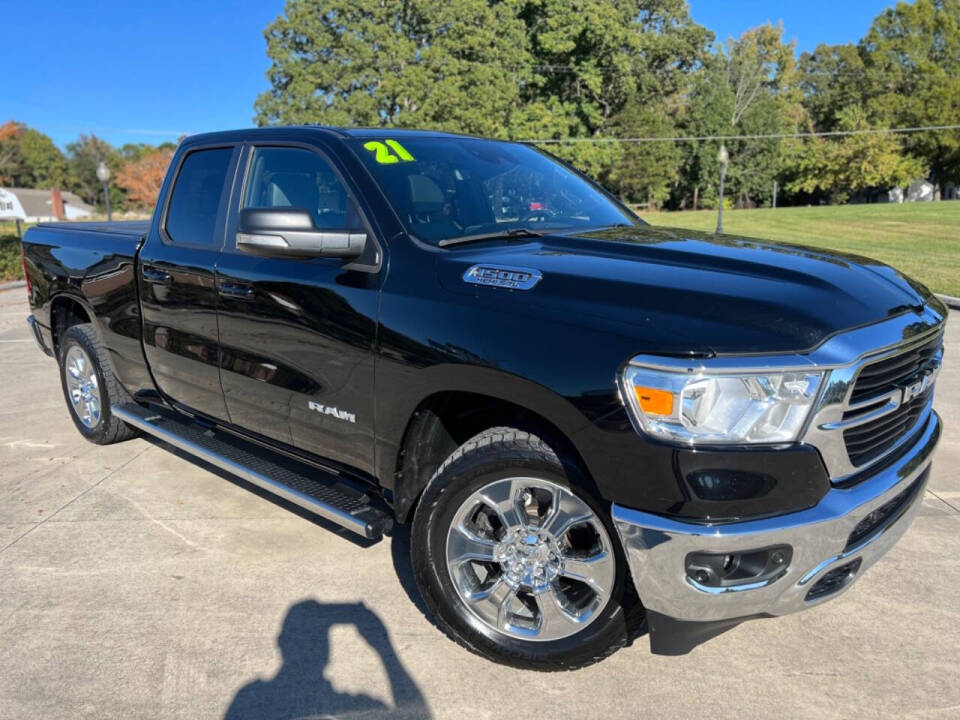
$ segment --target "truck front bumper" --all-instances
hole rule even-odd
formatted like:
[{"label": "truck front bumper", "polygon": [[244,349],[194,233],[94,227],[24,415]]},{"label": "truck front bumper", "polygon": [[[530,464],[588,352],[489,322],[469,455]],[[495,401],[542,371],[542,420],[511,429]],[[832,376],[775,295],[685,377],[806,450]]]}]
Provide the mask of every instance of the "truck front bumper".
[{"label": "truck front bumper", "polygon": [[[711,621],[757,616],[778,616],[802,610],[839,595],[896,543],[911,523],[922,500],[932,455],[941,433],[940,418],[931,409],[908,451],[872,476],[848,488],[832,487],[817,505],[806,510],[776,517],[718,525],[686,523],[613,504],[613,518],[629,563],[638,594],[645,608],[682,621]],[[777,576],[727,587],[705,587],[688,575],[687,558],[692,553],[737,554],[774,546],[789,546],[793,555]]]}]

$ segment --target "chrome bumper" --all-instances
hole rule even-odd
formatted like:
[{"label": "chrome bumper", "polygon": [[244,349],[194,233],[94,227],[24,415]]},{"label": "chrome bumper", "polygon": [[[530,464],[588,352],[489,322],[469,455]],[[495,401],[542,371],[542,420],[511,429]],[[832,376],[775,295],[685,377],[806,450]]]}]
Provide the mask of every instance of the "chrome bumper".
[{"label": "chrome bumper", "polygon": [[[871,477],[847,489],[832,488],[816,506],[800,512],[769,518],[714,526],[681,522],[613,504],[613,518],[629,563],[638,594],[646,608],[680,620],[709,621],[760,615],[785,615],[835,598],[895,544],[911,523],[922,500],[930,460],[941,433],[941,421],[935,412],[930,411],[914,444],[903,456]],[[784,573],[770,581],[725,588],[705,588],[686,576],[685,559],[690,552],[725,553],[750,551],[776,545],[791,545],[794,554]],[[904,507],[864,538],[848,548],[851,534],[863,518],[900,494],[920,478],[921,483]],[[827,595],[807,601],[808,592],[830,571],[859,561],[846,585]]]}]

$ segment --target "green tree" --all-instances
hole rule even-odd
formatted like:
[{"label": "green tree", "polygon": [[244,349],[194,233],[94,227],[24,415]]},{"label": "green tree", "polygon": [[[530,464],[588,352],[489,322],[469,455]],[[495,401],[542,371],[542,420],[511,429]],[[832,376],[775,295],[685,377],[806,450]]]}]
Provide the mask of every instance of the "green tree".
[{"label": "green tree", "polygon": [[[783,27],[768,24],[745,31],[739,38],[728,40],[702,68],[693,84],[683,126],[687,134],[694,137],[780,134],[795,131],[803,115],[793,44],[782,42]],[[739,205],[748,206],[768,201],[772,193],[773,180],[779,176],[785,143],[779,139],[751,139],[725,140],[730,157],[727,179],[730,195]],[[714,206],[720,167],[716,159],[720,141],[690,141],[683,148],[683,181],[678,188],[674,202],[681,206],[702,204]]]},{"label": "green tree", "polygon": [[[960,114],[960,0],[916,0],[913,4],[902,2],[880,14],[861,43],[861,54],[869,74],[869,115],[893,126],[923,126],[956,124]],[[935,182],[941,187],[947,180],[960,181],[960,130],[913,133],[903,140],[907,151],[926,160]]]},{"label": "green tree", "polygon": [[148,143],[127,143],[119,148],[119,154],[125,163],[136,162],[155,154],[158,152],[171,153],[176,150],[176,143],[170,142],[164,142],[156,146]]},{"label": "green tree", "polygon": [[[72,188],[85,202],[103,207],[102,185],[96,174],[96,169],[101,161],[106,163],[114,177],[123,165],[123,160],[119,152],[107,142],[92,134],[90,135],[81,135],[78,140],[67,145],[68,161]],[[126,193],[111,181],[110,188],[111,207],[118,209],[123,205]]]},{"label": "green tree", "polygon": [[[624,2],[592,0],[571,3],[566,0],[531,0],[519,4],[534,64],[532,81],[525,87],[524,100],[530,105],[542,104],[553,115],[552,127],[542,126],[536,137],[573,138],[597,138],[617,135],[630,128],[664,127],[662,119],[674,97],[688,89],[691,73],[707,58],[713,35],[690,18],[685,0],[635,0]],[[574,142],[550,146],[553,152],[595,176],[609,176],[628,154],[630,164],[650,155],[652,148],[626,150],[620,143]]]},{"label": "green tree", "polygon": [[[904,153],[900,139],[890,132],[846,136],[842,139],[812,138],[798,148],[795,160],[796,176],[787,186],[788,191],[813,193],[819,191],[828,193],[833,202],[843,202],[853,193],[873,187],[905,186],[926,173],[925,161]],[[869,128],[865,112],[861,107],[853,106],[840,112],[837,118],[837,127],[841,130],[863,130]]]},{"label": "green tree", "polygon": [[257,99],[255,120],[259,125],[304,123],[409,127],[416,126],[501,136],[513,125],[520,98],[520,87],[528,78],[529,57],[526,48],[523,23],[515,16],[513,3],[488,4],[485,0],[410,0],[394,3],[372,3],[361,0],[332,0],[321,5],[309,0],[288,0],[285,10],[266,30],[267,52],[273,64],[267,74],[272,88]]},{"label": "green tree", "polygon": [[[673,142],[637,142],[623,145],[621,158],[602,179],[609,188],[627,202],[645,202],[652,208],[660,205],[669,196],[671,187],[677,177],[681,156],[680,146]],[[667,107],[637,108],[631,102],[615,122],[614,129],[619,137],[668,137],[677,136],[679,132]]]},{"label": "green tree", "polygon": [[[516,139],[592,139],[649,123],[649,112],[663,116],[665,102],[685,89],[690,73],[706,57],[713,35],[690,19],[685,0],[583,0],[575,5],[563,0],[410,0],[396,3],[371,3],[360,0],[332,0],[321,7],[306,0],[288,0],[285,10],[266,30],[270,88],[255,104],[257,124],[316,122],[335,125],[426,127]],[[617,143],[572,142],[551,145],[548,149],[590,173],[607,176],[624,151]]]},{"label": "green tree", "polygon": [[799,63],[799,82],[803,97],[803,103],[813,128],[819,131],[828,131],[836,129],[837,117],[840,112],[853,106],[860,106],[865,103],[867,87],[866,78],[868,74],[859,48],[853,44],[831,45],[820,44],[812,53],[802,53]]},{"label": "green tree", "polygon": [[18,186],[30,188],[55,188],[66,189],[69,181],[69,175],[66,158],[48,136],[32,128],[27,128],[19,135],[18,142],[22,165],[15,182]]}]

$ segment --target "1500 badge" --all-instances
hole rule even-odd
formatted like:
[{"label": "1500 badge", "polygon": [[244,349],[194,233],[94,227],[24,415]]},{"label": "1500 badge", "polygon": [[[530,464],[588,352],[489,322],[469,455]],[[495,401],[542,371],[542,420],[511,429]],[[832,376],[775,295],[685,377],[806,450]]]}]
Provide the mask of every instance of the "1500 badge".
[{"label": "1500 badge", "polygon": [[356,423],[356,418],[354,413],[350,413],[335,407],[326,405],[313,401],[308,401],[308,407],[310,410],[334,417],[334,418],[352,423]]},{"label": "1500 badge", "polygon": [[531,290],[543,277],[539,270],[529,268],[502,266],[474,265],[467,270],[463,276],[463,280],[468,283],[517,290]]}]

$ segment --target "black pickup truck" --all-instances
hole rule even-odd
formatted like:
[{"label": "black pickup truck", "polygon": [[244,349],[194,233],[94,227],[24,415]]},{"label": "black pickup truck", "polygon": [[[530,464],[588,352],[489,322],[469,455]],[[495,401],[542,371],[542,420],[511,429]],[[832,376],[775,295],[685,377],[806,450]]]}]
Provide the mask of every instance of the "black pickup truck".
[{"label": "black pickup truck", "polygon": [[113,443],[145,432],[370,539],[392,531],[393,523],[410,523],[412,564],[419,590],[441,628],[464,647],[499,662],[535,669],[570,669],[602,659],[649,626],[654,651],[676,652],[746,617],[777,616],[812,607],[842,592],[904,534],[920,503],[942,424],[931,406],[947,310],[925,287],[872,260],[789,245],[649,227],[604,190],[566,165],[527,145],[432,132],[301,127],[233,131],[190,137],[177,149],[151,222],[40,224],[22,243],[34,333],[41,348],[59,362],[66,403],[79,432],[95,443]]}]

